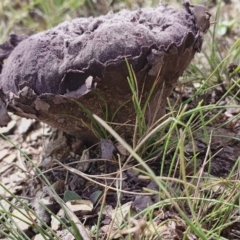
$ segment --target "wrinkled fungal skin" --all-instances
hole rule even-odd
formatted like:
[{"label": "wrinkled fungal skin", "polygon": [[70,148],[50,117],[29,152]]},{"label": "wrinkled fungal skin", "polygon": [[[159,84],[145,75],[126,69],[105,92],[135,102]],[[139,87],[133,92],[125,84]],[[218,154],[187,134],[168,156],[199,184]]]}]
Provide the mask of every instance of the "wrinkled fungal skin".
[{"label": "wrinkled fungal skin", "polygon": [[[146,115],[149,124],[156,118],[162,117],[165,112],[166,99],[171,92],[178,79],[191,62],[195,53],[201,50],[203,35],[210,26],[209,18],[202,16],[207,10],[202,6],[198,6],[199,10],[197,15],[194,6],[185,1],[185,9],[175,9],[167,5],[161,5],[155,9],[149,8],[133,11],[123,10],[117,14],[110,13],[105,16],[75,19],[70,22],[65,22],[54,28],[34,35],[22,40],[11,49],[7,43],[0,45],[0,64],[5,60],[0,78],[0,96],[5,107],[19,116],[37,119],[71,134],[75,134],[83,139],[91,139],[94,135],[83,122],[90,123],[88,114],[83,110],[83,106],[104,119],[106,115],[106,102],[108,106],[108,120],[120,123],[133,123],[135,113],[131,101],[131,93],[127,79],[128,73],[126,63],[126,58],[132,66],[137,78],[139,92],[143,92],[142,103],[146,99],[156,79],[158,78]],[[123,127],[122,132],[131,132],[131,130]],[[6,125],[6,118],[0,124]],[[114,114],[118,108],[118,112]]]}]

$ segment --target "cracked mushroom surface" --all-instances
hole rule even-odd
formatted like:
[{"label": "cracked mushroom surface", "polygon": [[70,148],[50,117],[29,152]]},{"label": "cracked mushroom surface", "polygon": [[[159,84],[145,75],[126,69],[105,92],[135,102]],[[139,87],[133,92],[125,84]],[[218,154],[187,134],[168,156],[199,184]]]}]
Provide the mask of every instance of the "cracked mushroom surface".
[{"label": "cracked mushroom surface", "polygon": [[[160,118],[165,112],[166,99],[171,92],[178,79],[191,62],[195,53],[201,50],[203,35],[208,29],[210,25],[209,19],[210,15],[205,7],[184,2],[184,9],[177,9],[165,4],[160,5],[156,8],[147,8],[134,11],[123,10],[118,13],[109,13],[105,16],[74,19],[70,22],[66,21],[56,27],[46,31],[38,33],[29,37],[12,34],[7,42],[0,45],[0,61],[1,65],[0,86],[0,126],[6,125],[10,120],[7,114],[7,110],[23,117],[36,119],[69,133],[79,136],[84,140],[95,137],[93,131],[85,125],[90,122],[88,111],[96,114],[105,119],[108,111],[108,121],[119,123],[134,123],[135,113],[131,100],[132,95],[127,78],[129,74],[126,63],[126,59],[131,64],[136,75],[139,91],[143,93],[142,102],[146,99],[153,85],[155,84],[153,93],[146,114],[147,122],[152,123],[154,117]],[[122,127],[122,131],[126,131],[126,127]]]}]

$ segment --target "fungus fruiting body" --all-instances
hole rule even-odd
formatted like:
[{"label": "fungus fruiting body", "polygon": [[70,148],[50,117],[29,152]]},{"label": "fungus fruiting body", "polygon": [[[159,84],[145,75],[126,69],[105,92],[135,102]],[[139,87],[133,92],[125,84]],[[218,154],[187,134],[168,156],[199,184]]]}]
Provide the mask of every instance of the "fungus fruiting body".
[{"label": "fungus fruiting body", "polygon": [[170,6],[163,4],[156,8],[139,9],[135,11],[123,10],[116,14],[110,13],[105,16],[75,19],[70,22],[64,22],[52,29],[27,37],[11,35],[9,40],[0,46],[0,61],[2,68],[0,79],[1,116],[0,125],[6,125],[9,120],[6,109],[20,116],[37,119],[72,134],[88,138],[92,133],[83,122],[89,121],[88,111],[104,117],[104,109],[107,105],[109,116],[115,116],[111,120],[118,123],[133,121],[135,114],[130,100],[132,95],[127,78],[129,74],[126,64],[126,59],[135,71],[138,87],[142,93],[142,103],[146,99],[155,81],[156,85],[146,113],[147,122],[152,122],[153,116],[158,118],[164,115],[166,100],[180,76],[188,66],[193,58],[195,53],[201,50],[203,35],[209,27],[209,13],[205,7],[184,2],[185,9],[176,9]]}]

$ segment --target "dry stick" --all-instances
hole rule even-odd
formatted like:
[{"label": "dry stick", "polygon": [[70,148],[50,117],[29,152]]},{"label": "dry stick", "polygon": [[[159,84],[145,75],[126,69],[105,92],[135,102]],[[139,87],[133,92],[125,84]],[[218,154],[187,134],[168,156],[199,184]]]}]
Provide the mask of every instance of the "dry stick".
[{"label": "dry stick", "polygon": [[[185,184],[194,189],[196,188],[196,186],[188,182],[184,182],[183,180],[175,178],[170,177],[156,176],[156,179],[161,180],[163,180],[175,182],[182,184]],[[142,175],[141,176],[140,174],[139,179],[147,180],[151,180],[151,177]],[[146,189],[145,187],[144,189]]]},{"label": "dry stick", "polygon": [[[90,175],[84,173],[71,167],[66,166],[59,161],[57,160],[53,160],[56,162],[64,168],[71,172],[72,173],[76,174],[84,178],[89,181],[94,182],[96,184],[101,186],[105,188],[106,187],[106,185],[94,180],[90,176]],[[137,193],[124,190],[117,189],[113,187],[109,186],[107,186],[109,189],[116,191],[122,191],[120,192],[125,193],[133,195],[137,195],[148,196],[152,194],[150,193]],[[118,175],[115,179],[119,176],[119,172]]]}]

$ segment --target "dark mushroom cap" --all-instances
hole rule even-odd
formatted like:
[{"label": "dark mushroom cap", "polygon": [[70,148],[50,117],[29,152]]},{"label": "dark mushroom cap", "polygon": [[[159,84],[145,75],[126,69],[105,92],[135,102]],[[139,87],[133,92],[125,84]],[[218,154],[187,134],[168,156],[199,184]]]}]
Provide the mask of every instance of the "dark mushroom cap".
[{"label": "dark mushroom cap", "polygon": [[[147,96],[160,70],[158,82],[155,88],[151,104],[152,108],[156,108],[156,98],[162,90],[164,85],[164,91],[158,116],[163,116],[166,98],[170,93],[177,80],[190,63],[196,51],[201,50],[203,32],[198,25],[195,15],[192,11],[175,9],[167,5],[162,5],[155,9],[149,8],[132,11],[124,10],[116,14],[111,13],[95,18],[79,18],[69,22],[65,22],[50,30],[33,35],[20,42],[11,53],[0,54],[0,59],[9,56],[3,67],[0,79],[0,86],[2,94],[2,99],[7,105],[9,110],[21,116],[35,118],[68,132],[73,132],[82,135],[86,130],[81,121],[87,119],[86,108],[95,113],[104,116],[103,108],[106,104],[99,100],[100,94],[109,105],[109,112],[116,117],[115,121],[122,123],[135,117],[132,106],[126,104],[117,115],[113,114],[119,106],[131,98],[131,93],[127,79],[128,73],[126,65],[126,58],[132,65],[137,77],[139,89],[144,85],[143,98]],[[0,47],[4,53],[4,43]],[[147,114],[150,120],[151,114]]]}]

